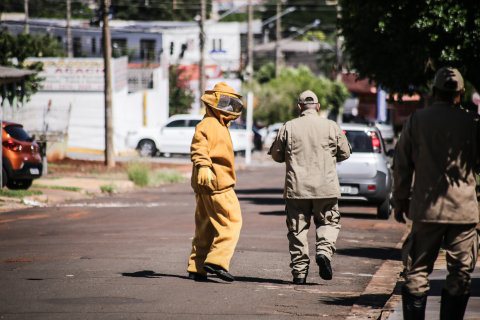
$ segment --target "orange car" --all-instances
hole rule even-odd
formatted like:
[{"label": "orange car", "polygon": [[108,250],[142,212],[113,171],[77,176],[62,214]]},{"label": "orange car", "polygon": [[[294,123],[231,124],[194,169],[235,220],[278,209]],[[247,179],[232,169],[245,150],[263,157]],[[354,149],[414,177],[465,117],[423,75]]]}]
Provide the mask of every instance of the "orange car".
[{"label": "orange car", "polygon": [[30,137],[21,124],[9,122],[3,122],[2,127],[2,165],[2,187],[6,186],[11,189],[28,189],[32,184],[33,179],[41,177],[42,171],[42,161],[38,144],[34,141],[34,137]]}]

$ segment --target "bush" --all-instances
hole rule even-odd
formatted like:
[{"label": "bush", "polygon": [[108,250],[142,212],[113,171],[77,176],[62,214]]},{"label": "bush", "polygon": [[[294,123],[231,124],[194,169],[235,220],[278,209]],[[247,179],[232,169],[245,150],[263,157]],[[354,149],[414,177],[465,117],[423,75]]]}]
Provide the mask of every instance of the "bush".
[{"label": "bush", "polygon": [[22,198],[30,196],[40,195],[44,194],[39,190],[11,190],[7,189],[3,188],[5,189],[0,189],[0,196],[5,197],[18,198]]},{"label": "bush", "polygon": [[181,182],[185,179],[184,178],[179,172],[170,170],[163,170],[159,171],[155,171],[150,182],[151,187],[152,186],[156,186],[167,183],[174,183]]},{"label": "bush", "polygon": [[297,100],[299,94],[305,90],[312,90],[318,97],[322,110],[338,110],[343,104],[348,95],[348,89],[341,83],[330,80],[324,77],[318,77],[311,72],[309,68],[305,66],[295,68],[285,68],[281,69],[279,76],[268,81],[271,67],[265,67],[261,74],[257,76],[257,81],[252,85],[252,89],[255,95],[257,107],[256,107],[254,117],[269,124],[277,122],[284,122],[290,120],[298,115]]},{"label": "bush", "polygon": [[153,171],[149,165],[145,163],[132,163],[128,165],[127,171],[128,177],[135,185],[142,187],[149,186],[157,186],[162,184],[171,183],[175,183],[183,181],[184,177],[178,171],[172,170],[161,170]]},{"label": "bush", "polygon": [[110,195],[116,192],[116,186],[112,184],[106,184],[108,185],[104,185],[100,186],[100,189],[102,193],[105,193]]},{"label": "bush", "polygon": [[147,164],[141,163],[133,163],[128,165],[127,172],[128,178],[136,185],[142,187],[149,185],[149,178],[150,168]]}]

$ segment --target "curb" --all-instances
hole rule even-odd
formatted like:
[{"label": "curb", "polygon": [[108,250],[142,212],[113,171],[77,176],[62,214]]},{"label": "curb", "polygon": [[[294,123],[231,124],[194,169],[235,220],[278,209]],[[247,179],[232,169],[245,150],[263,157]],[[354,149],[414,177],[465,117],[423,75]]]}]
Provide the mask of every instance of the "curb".
[{"label": "curb", "polygon": [[[392,306],[399,301],[393,301],[398,298],[393,295],[398,281],[403,270],[403,265],[402,261],[386,260],[373,276],[371,280],[356,302],[352,307],[346,320],[371,319],[387,319],[389,314],[393,310]],[[403,244],[409,233],[410,228],[408,227],[401,239],[394,248],[397,249],[401,249]],[[381,303],[379,305],[379,299],[382,296],[388,296],[389,298],[385,304]]]}]

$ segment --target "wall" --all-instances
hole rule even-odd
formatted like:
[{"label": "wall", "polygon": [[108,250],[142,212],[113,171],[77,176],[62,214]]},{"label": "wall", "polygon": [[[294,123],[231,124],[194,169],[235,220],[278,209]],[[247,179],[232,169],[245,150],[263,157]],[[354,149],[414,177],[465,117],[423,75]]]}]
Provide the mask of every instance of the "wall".
[{"label": "wall", "polygon": [[[47,67],[40,76],[45,77],[44,85],[45,89],[32,96],[30,101],[26,103],[19,109],[5,108],[5,119],[22,123],[28,131],[42,132],[46,130],[50,132],[62,132],[68,134],[67,146],[69,151],[102,153],[104,149],[104,100],[103,85],[99,80],[103,79],[103,60],[94,58],[86,59],[78,59],[47,58],[43,59],[30,59],[30,61],[43,61]],[[129,133],[137,130],[144,125],[144,109],[146,112],[145,117],[147,126],[158,126],[165,122],[168,116],[168,76],[164,77],[163,69],[159,68],[154,70],[154,89],[128,94],[126,77],[127,59],[123,58],[114,59],[112,65],[113,85],[112,99],[114,132],[114,149],[116,153],[122,153],[128,150],[126,143],[126,139]],[[100,63],[102,65],[100,74],[97,72]],[[146,108],[144,108],[144,95],[146,99]]]}]

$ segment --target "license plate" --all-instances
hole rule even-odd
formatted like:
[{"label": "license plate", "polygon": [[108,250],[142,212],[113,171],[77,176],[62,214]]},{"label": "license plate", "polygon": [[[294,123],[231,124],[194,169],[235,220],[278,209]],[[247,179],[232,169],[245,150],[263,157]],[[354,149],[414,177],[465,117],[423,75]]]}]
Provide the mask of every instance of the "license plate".
[{"label": "license plate", "polygon": [[39,169],[37,168],[30,168],[30,174],[35,175],[39,175],[40,173]]},{"label": "license plate", "polygon": [[358,189],[357,187],[347,186],[341,186],[340,188],[341,194],[358,194]]}]

